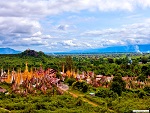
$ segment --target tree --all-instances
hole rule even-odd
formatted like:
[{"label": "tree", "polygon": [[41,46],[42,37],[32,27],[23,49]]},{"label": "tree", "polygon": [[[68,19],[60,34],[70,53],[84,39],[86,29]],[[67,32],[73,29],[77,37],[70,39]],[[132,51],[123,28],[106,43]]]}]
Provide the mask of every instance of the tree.
[{"label": "tree", "polygon": [[143,90],[148,93],[150,94],[150,86],[145,86]]},{"label": "tree", "polygon": [[142,100],[145,95],[146,97],[146,93],[144,91],[140,91],[138,94],[139,98],[142,98]]},{"label": "tree", "polygon": [[82,82],[79,81],[75,82],[72,84],[72,88],[80,91],[84,92],[84,93],[88,91],[89,87],[87,83],[86,82]]},{"label": "tree", "polygon": [[144,75],[139,75],[137,78],[137,80],[144,82],[146,78]]},{"label": "tree", "polygon": [[113,79],[113,82],[118,82],[120,84],[122,91],[125,91],[126,83],[123,79],[122,81],[122,78],[119,72]]},{"label": "tree", "polygon": [[71,86],[76,80],[72,77],[68,78],[67,79],[65,82],[68,83],[69,86]]},{"label": "tree", "polygon": [[148,58],[146,57],[142,57],[141,60],[142,63],[145,64],[148,62]]},{"label": "tree", "polygon": [[122,92],[122,88],[120,84],[117,82],[112,82],[110,89],[116,93],[120,96],[121,96]]},{"label": "tree", "polygon": [[65,67],[65,71],[69,70],[70,72],[73,68],[73,61],[71,56],[66,56],[66,62]]},{"label": "tree", "polygon": [[115,62],[116,64],[120,65],[122,63],[122,59],[116,59]]},{"label": "tree", "polygon": [[124,92],[125,90],[126,85],[125,81],[123,81],[120,73],[117,73],[113,79],[113,83],[112,81],[110,89],[115,92],[120,96],[121,96],[123,90]]},{"label": "tree", "polygon": [[110,63],[114,63],[114,59],[112,58],[108,58],[108,62]]}]

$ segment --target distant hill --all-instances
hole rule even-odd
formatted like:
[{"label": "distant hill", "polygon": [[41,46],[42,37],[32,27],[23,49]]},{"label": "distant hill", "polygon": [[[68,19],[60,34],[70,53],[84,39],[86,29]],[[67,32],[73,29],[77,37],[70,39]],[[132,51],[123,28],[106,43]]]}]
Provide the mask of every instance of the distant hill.
[{"label": "distant hill", "polygon": [[148,52],[150,51],[150,44],[146,44],[148,45],[135,45],[121,46],[116,46],[104,48],[92,49],[83,50],[83,52],[89,52],[87,53],[97,52],[95,53],[99,52],[97,53],[111,52],[115,53],[122,52],[138,52],[136,53],[145,52],[143,53]]},{"label": "distant hill", "polygon": [[[146,53],[150,52],[150,44],[147,44],[143,45],[135,45],[121,46],[117,46],[102,48],[91,49],[79,50],[75,50],[68,52],[62,52],[62,54],[81,54],[84,53],[82,54],[87,53],[122,53],[120,52],[125,53],[131,52],[142,53],[140,52]],[[61,54],[61,52],[59,53],[54,53],[57,54]]]},{"label": "distant hill", "polygon": [[17,54],[22,52],[20,51],[19,51],[9,48],[0,48],[0,54]]},{"label": "distant hill", "polygon": [[29,56],[38,57],[45,56],[45,55],[42,51],[36,52],[38,51],[27,49],[29,50],[25,50],[25,51],[19,54],[22,56]]}]

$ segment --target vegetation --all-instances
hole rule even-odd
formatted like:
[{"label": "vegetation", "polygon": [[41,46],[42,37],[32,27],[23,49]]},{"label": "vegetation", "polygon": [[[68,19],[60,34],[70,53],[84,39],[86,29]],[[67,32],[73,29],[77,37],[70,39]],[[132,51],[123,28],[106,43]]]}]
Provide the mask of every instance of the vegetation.
[{"label": "vegetation", "polygon": [[88,84],[87,83],[83,81],[84,82],[78,81],[76,82],[75,82],[72,84],[72,88],[76,90],[82,91],[84,93],[88,91]]},{"label": "vegetation", "polygon": [[26,97],[21,97],[20,95],[12,94],[8,95],[0,94],[0,99],[1,97],[0,104],[0,111],[2,112],[6,112],[10,111],[16,113],[23,113],[21,112],[28,113],[44,112],[49,113],[60,113],[58,112],[68,113],[72,112],[77,113],[94,112],[98,112],[102,110],[98,107],[93,107],[88,104],[84,102],[79,98],[78,99],[74,98],[71,96],[67,94],[63,95],[54,95],[56,96],[42,95],[35,96],[33,95],[29,95]]},{"label": "vegetation", "polygon": [[116,75],[113,79],[113,83],[112,81],[110,89],[115,92],[120,96],[121,96],[123,90],[124,92],[125,90],[126,84],[124,80],[123,82],[121,75],[120,74]]},{"label": "vegetation", "polygon": [[[57,95],[57,93],[51,94],[51,92],[45,94],[45,95],[38,91],[37,94],[29,94],[25,96],[18,95],[12,92],[11,85],[6,83],[1,83],[0,86],[6,89],[10,93],[0,93],[0,112],[6,112],[6,113],[10,111],[15,113],[17,112],[26,113],[30,112],[34,113],[35,112],[58,113],[60,112],[67,113],[101,113],[107,112],[108,113],[129,113],[135,109],[150,109],[150,86],[144,86],[143,89],[135,86],[139,84],[132,85],[132,81],[129,81],[132,87],[126,90],[126,83],[121,78],[126,76],[131,77],[136,77],[137,81],[146,82],[144,81],[149,81],[150,69],[150,54],[136,55],[138,54],[123,55],[125,54],[115,54],[89,55],[83,56],[85,55],[77,56],[50,56],[46,55],[42,52],[38,52],[31,50],[27,50],[22,53],[14,55],[0,55],[0,66],[6,71],[19,70],[21,67],[21,71],[24,71],[26,61],[27,61],[29,69],[34,68],[34,67],[39,68],[41,64],[44,69],[51,68],[57,70],[56,77],[61,79],[62,75],[58,72],[63,71],[63,66],[64,68],[64,72],[70,71],[70,78],[66,76],[65,83],[70,86],[71,90],[78,91],[82,94],[77,96],[78,98],[71,96],[68,91],[62,95]],[[110,87],[106,88],[100,87],[93,87],[93,85],[89,85],[86,81],[82,80],[77,80],[73,78],[73,73],[71,76],[71,71],[75,71],[75,72],[80,74],[84,71],[86,74],[91,71],[94,72],[94,76],[92,77],[92,81],[96,80],[95,79],[95,75],[102,75],[109,76],[114,75],[113,81],[109,83]],[[94,103],[99,106],[94,106],[88,102],[84,101],[86,99]],[[88,95],[92,92],[95,96]]]},{"label": "vegetation", "polygon": [[[77,72],[78,71],[79,73],[83,71],[87,72],[88,71],[94,71],[94,73],[98,75],[99,74],[110,76],[111,75],[115,75],[119,73],[122,75],[120,76],[128,76],[130,77],[139,76],[139,80],[141,80],[141,81],[147,78],[150,73],[150,54],[136,55],[138,54],[131,54],[126,56],[122,54],[110,55],[104,54],[100,55],[74,56],[52,56],[46,55],[42,52],[37,52],[33,50],[27,50],[22,53],[14,55],[0,55],[0,66],[7,72],[8,68],[10,71],[14,69],[16,71],[21,68],[21,71],[24,71],[26,61],[28,64],[29,69],[31,69],[31,66],[34,70],[34,67],[39,68],[41,64],[43,68],[46,69],[50,67],[58,71],[58,72],[62,71],[63,64],[64,66],[64,71],[72,70]],[[131,60],[127,57],[130,56],[131,58]],[[139,62],[142,62],[142,64],[139,64]]]}]

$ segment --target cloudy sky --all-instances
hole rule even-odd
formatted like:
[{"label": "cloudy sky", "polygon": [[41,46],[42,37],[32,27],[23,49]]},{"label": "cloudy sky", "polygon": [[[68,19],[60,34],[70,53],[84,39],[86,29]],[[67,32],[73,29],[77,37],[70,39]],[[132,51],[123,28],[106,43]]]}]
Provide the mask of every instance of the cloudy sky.
[{"label": "cloudy sky", "polygon": [[127,46],[133,44],[133,45],[144,44],[150,44],[150,0],[0,0],[0,47],[9,47],[18,50],[22,51],[29,48],[34,50],[47,52],[62,51],[66,51],[86,49],[93,48],[101,48],[110,46],[123,45]]}]

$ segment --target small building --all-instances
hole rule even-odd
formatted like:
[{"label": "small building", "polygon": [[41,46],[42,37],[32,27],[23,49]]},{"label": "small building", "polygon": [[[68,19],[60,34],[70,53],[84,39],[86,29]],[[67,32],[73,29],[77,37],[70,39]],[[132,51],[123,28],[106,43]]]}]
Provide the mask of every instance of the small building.
[{"label": "small building", "polygon": [[95,96],[95,93],[91,93],[93,92],[89,93],[91,97],[92,96]]}]

